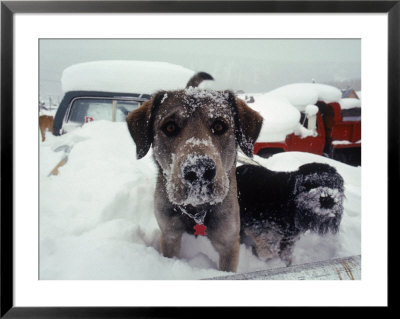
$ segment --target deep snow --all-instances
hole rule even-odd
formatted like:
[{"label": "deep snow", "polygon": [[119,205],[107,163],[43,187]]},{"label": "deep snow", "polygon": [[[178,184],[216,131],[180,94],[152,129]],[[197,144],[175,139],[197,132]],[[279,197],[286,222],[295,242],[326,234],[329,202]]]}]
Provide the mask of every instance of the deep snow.
[{"label": "deep snow", "polygon": [[285,99],[281,97],[272,96],[267,93],[262,95],[254,96],[255,102],[248,105],[253,109],[260,113],[264,119],[262,128],[258,140],[264,142],[275,142],[284,141],[287,135],[292,133],[297,127],[301,125],[299,122],[300,118],[300,113],[294,106]]},{"label": "deep snow", "polygon": [[[162,256],[159,247],[160,232],[153,213],[153,199],[156,171],[150,152],[142,160],[136,160],[135,145],[124,123],[99,121],[90,123],[68,134],[58,137],[48,134],[45,142],[40,142],[40,279],[191,279],[208,278],[228,274],[218,270],[218,255],[207,238],[184,235],[180,258],[169,259]],[[349,166],[326,158],[306,153],[293,152],[278,154],[268,159],[255,156],[255,160],[273,170],[296,170],[300,165],[313,161],[327,163],[336,167],[345,180],[345,195],[343,220],[338,234],[323,236],[307,233],[297,242],[294,252],[294,264],[299,264],[361,254],[361,168]],[[285,266],[279,259],[264,262],[253,256],[250,249],[241,244],[238,272],[246,272]],[[66,165],[60,168],[58,176],[47,176],[51,170],[64,155],[62,151],[55,151],[57,147],[66,144],[72,146]]]}]

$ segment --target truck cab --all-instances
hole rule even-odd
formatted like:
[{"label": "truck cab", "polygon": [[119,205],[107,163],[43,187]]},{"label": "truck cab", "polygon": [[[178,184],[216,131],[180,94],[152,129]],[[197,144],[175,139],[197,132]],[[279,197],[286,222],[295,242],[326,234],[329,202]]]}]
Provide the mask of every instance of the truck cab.
[{"label": "truck cab", "polygon": [[152,94],[161,89],[168,90],[184,88],[188,80],[196,73],[182,66],[164,62],[127,60],[123,61],[117,60],[108,60],[106,61],[95,61],[76,64],[69,66],[62,72],[61,84],[64,95],[54,117],[53,134],[58,136],[69,132],[89,122],[101,120],[116,121],[125,121],[127,114],[138,107],[144,102],[150,99]]},{"label": "truck cab", "polygon": [[103,120],[114,121],[125,121],[126,117],[130,111],[137,109],[140,105],[151,97],[149,94],[120,93],[93,91],[70,91],[65,94],[59,106],[54,119],[53,130],[53,134],[57,136],[64,134],[91,121]]},{"label": "truck cab", "polygon": [[[361,166],[361,101],[358,99],[342,99],[336,91],[336,96],[329,91],[334,91],[334,88],[315,85],[321,91],[325,91],[324,93],[314,94],[314,101],[299,95],[300,88],[303,89],[304,95],[313,95],[306,91],[313,87],[313,84],[299,85],[288,86],[290,90],[284,87],[284,90],[276,90],[280,93],[285,92],[278,96],[295,105],[299,100],[306,101],[310,104],[305,107],[300,105],[294,106],[299,112],[297,127],[293,125],[293,130],[284,137],[279,140],[272,140],[261,134],[254,147],[254,154],[267,158],[276,153],[292,151],[307,152],[328,157],[354,166]],[[264,119],[270,117],[267,109],[264,115]],[[257,105],[261,111],[267,105]],[[313,112],[309,111],[310,105],[315,107]],[[277,96],[273,91],[267,95]],[[280,121],[282,118],[276,118],[275,121]],[[330,94],[329,98],[323,98]],[[248,97],[248,103],[252,103]],[[274,106],[268,106],[271,110]],[[254,100],[257,102],[257,95]]]}]

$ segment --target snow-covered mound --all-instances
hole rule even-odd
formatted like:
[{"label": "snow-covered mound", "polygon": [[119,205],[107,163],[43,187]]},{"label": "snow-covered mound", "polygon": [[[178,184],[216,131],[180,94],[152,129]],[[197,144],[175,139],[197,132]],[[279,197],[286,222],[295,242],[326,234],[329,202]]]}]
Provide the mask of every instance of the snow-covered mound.
[{"label": "snow-covered mound", "polygon": [[310,104],[314,104],[318,101],[322,101],[326,103],[336,102],[340,100],[342,95],[341,91],[335,87],[323,84],[311,83],[296,83],[283,86],[269,92],[270,95],[282,97],[288,99],[289,102],[296,107],[301,111],[304,111],[305,107]]},{"label": "snow-covered mound", "polygon": [[344,99],[340,99],[339,102],[340,105],[342,110],[354,108],[360,108],[361,106],[361,100],[354,98],[342,98]]},{"label": "snow-covered mound", "polygon": [[[156,179],[156,168],[150,153],[141,160],[136,160],[135,147],[125,123],[100,121],[89,123],[68,134],[57,137],[49,135],[44,143],[40,143],[40,279],[194,279],[214,277],[227,274],[218,270],[218,255],[207,237],[183,235],[180,259],[165,259],[160,252],[159,243],[160,232],[153,211],[153,197]],[[344,213],[339,233],[323,237],[313,234],[306,234],[297,242],[294,252],[294,264],[357,255],[361,253],[361,184],[361,169],[308,153],[282,153],[266,159],[255,156],[255,160],[270,169],[288,171],[297,169],[300,165],[311,162],[322,162],[335,166],[345,181]],[[247,272],[285,266],[280,260],[262,261],[253,255],[250,249],[241,244],[238,272]],[[71,147],[67,164],[59,169],[59,176],[47,176],[64,155],[58,146],[67,144]]]},{"label": "snow-covered mound", "polygon": [[57,109],[47,110],[41,109],[39,112],[39,116],[45,115],[49,116],[53,116],[54,117],[57,111]]},{"label": "snow-covered mound", "polygon": [[249,104],[252,108],[261,114],[264,119],[262,129],[258,138],[258,141],[263,142],[274,142],[285,141],[286,135],[291,134],[299,124],[300,116],[300,112],[291,104],[284,99],[266,94],[255,97],[254,103]]},{"label": "snow-covered mound", "polygon": [[164,62],[140,61],[111,61],[96,61],[77,64],[70,66],[64,70],[61,79],[63,92],[78,90],[101,91],[131,93],[142,93],[151,94],[158,90],[165,89],[163,90],[183,89],[188,81],[195,72],[191,70],[178,65]]},{"label": "snow-covered mound", "polygon": [[[299,109],[291,104],[286,98],[265,93],[266,94],[254,94],[250,95],[254,98],[254,102],[248,104],[249,106],[261,114],[264,119],[262,129],[256,142],[280,142],[284,141],[287,135],[294,133],[294,134],[303,137],[314,136],[317,134],[314,130],[310,130],[304,127],[300,122],[300,113]],[[311,104],[305,105],[303,109],[308,116],[313,116],[318,112],[318,108],[314,105]],[[240,95],[239,97],[245,100],[247,95]]]}]

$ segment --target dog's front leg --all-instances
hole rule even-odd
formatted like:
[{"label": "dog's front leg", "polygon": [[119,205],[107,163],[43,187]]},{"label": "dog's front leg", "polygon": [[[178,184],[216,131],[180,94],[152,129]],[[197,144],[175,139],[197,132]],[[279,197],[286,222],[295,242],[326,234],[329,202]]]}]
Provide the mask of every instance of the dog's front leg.
[{"label": "dog's front leg", "polygon": [[231,247],[226,247],[226,245],[220,249],[219,250],[219,269],[223,271],[236,272],[239,260],[239,253],[240,245],[239,240],[235,240],[234,242],[229,245]]},{"label": "dog's front leg", "polygon": [[280,248],[279,255],[281,259],[286,265],[287,267],[291,265],[292,264],[293,252],[295,243],[299,238],[299,236],[286,236],[281,240],[280,244]]},{"label": "dog's front leg", "polygon": [[161,237],[161,250],[164,256],[170,258],[175,257],[179,257],[180,250],[181,246],[181,242],[182,232],[162,232]]},{"label": "dog's front leg", "polygon": [[212,243],[214,247],[219,254],[219,269],[223,271],[236,272],[239,260],[240,241],[239,234],[236,234],[227,232],[221,236],[221,233],[217,234],[210,232],[209,236]]},{"label": "dog's front leg", "polygon": [[161,171],[158,176],[157,185],[155,192],[155,216],[161,231],[160,245],[162,254],[166,257],[172,258],[173,257],[179,257],[181,242],[181,238],[184,231],[184,228],[177,213],[169,202],[167,197],[167,193],[165,187],[165,183]]},{"label": "dog's front leg", "polygon": [[235,182],[230,184],[233,185],[230,189],[230,193],[221,204],[216,206],[215,211],[210,213],[210,216],[208,232],[210,241],[219,254],[219,269],[223,271],[236,272],[239,262],[240,240],[240,222],[239,205],[237,201],[237,192],[235,186],[237,181],[233,178],[231,179]]}]

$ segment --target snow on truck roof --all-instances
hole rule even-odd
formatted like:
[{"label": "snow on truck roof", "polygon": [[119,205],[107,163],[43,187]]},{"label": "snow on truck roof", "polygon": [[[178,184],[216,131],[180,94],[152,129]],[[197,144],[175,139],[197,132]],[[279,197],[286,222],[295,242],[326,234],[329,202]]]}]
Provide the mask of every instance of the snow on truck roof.
[{"label": "snow on truck roof", "polygon": [[357,108],[361,108],[361,100],[354,98],[342,98],[344,99],[340,99],[338,102],[340,105],[342,110],[346,109]]},{"label": "snow on truck roof", "polygon": [[263,142],[276,142],[285,140],[287,134],[291,134],[299,123],[300,117],[300,112],[290,103],[285,99],[273,96],[267,93],[255,97],[255,102],[250,104],[253,109],[260,113],[264,120],[263,121],[262,129],[258,138],[258,141]]},{"label": "snow on truck roof", "polygon": [[109,60],[107,61],[96,61],[77,64],[68,67],[63,71],[61,80],[63,92],[74,91],[103,91],[110,92],[151,94],[161,89],[165,90],[184,89],[191,76],[196,72],[178,65],[164,62],[144,61],[125,61]]},{"label": "snow on truck roof", "polygon": [[288,134],[294,133],[303,137],[309,136],[316,133],[303,127],[300,123],[300,112],[304,112],[310,115],[314,115],[318,110],[315,105],[319,100],[328,103],[337,102],[341,104],[342,108],[360,107],[360,101],[353,99],[342,99],[342,94],[340,90],[332,86],[314,83],[295,83],[280,87],[264,94],[243,94],[239,96],[243,98],[247,95],[253,96],[254,102],[250,104],[252,108],[259,112],[264,118],[263,126],[258,139],[259,142],[277,142],[284,141]]},{"label": "snow on truck roof", "polygon": [[340,90],[332,86],[323,84],[311,83],[296,83],[292,84],[286,85],[271,91],[268,94],[281,97],[288,99],[291,104],[299,109],[299,111],[304,111],[306,106],[316,104],[319,100],[326,103],[337,102],[341,99],[342,95]]}]

